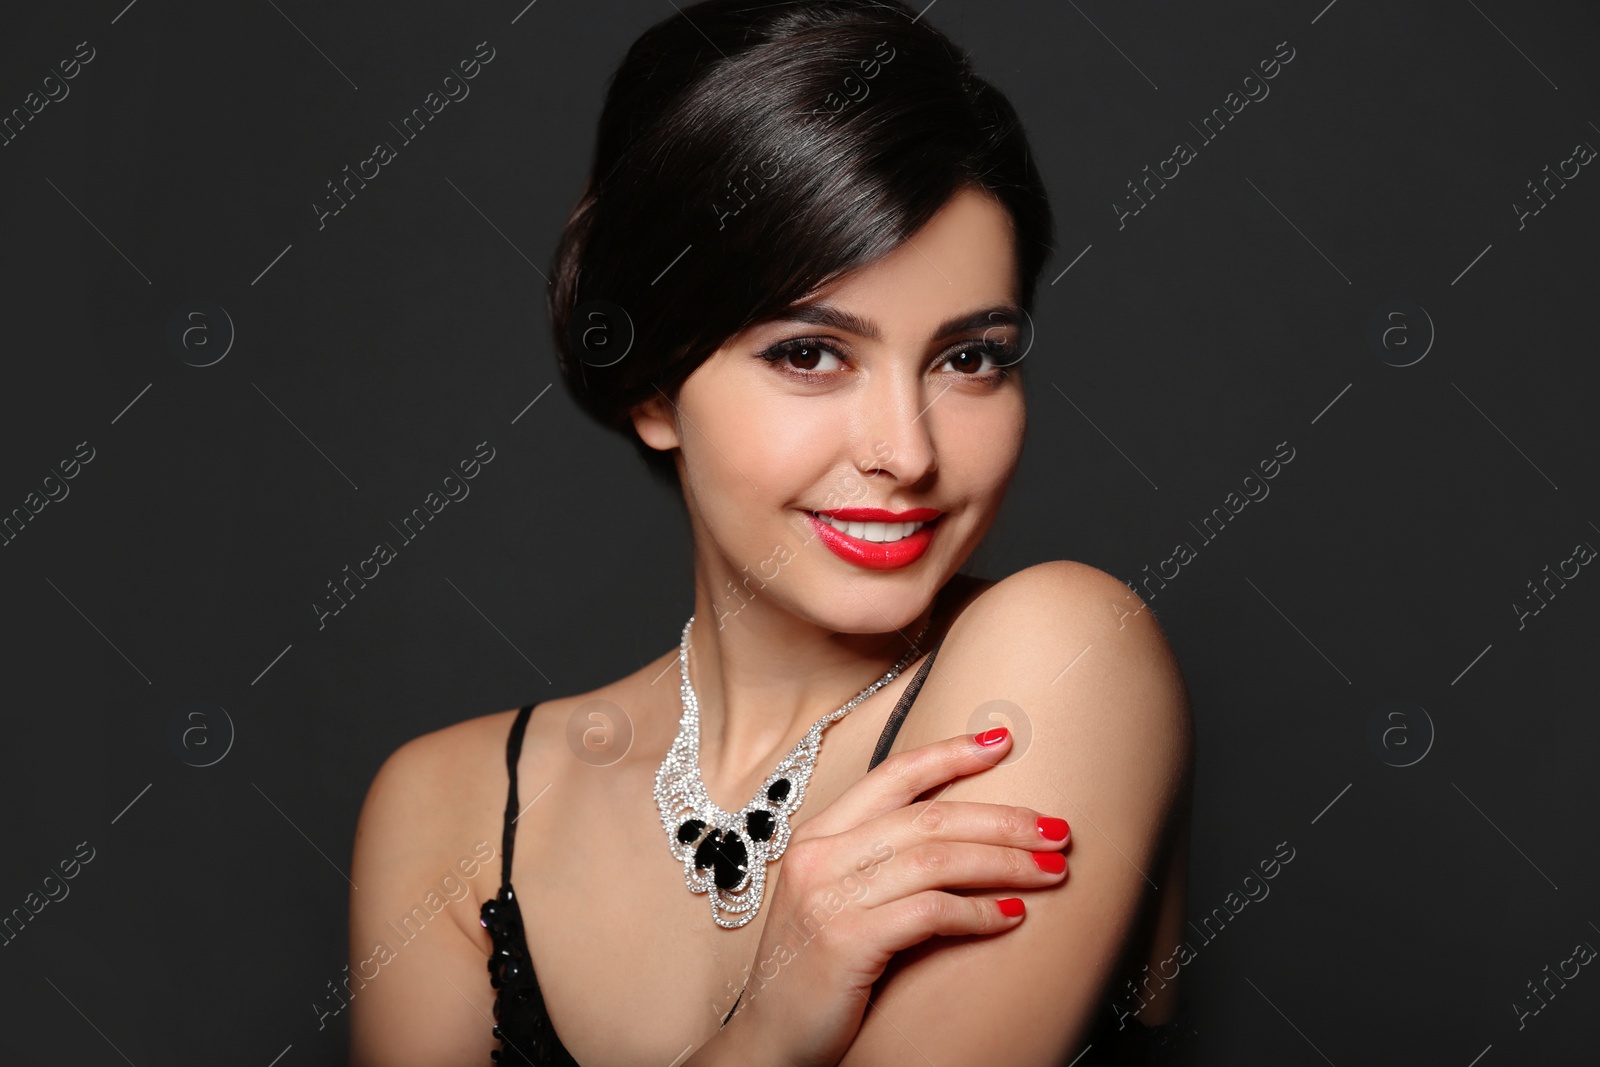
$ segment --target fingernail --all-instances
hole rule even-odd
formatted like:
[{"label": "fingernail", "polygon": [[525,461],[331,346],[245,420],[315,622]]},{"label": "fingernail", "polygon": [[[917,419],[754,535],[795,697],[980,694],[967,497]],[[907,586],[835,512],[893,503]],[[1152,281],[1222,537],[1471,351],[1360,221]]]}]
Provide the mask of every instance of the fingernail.
[{"label": "fingernail", "polygon": [[1032,852],[1033,858],[1040,869],[1048,873],[1056,874],[1062,873],[1065,868],[1065,858],[1060,852]]},{"label": "fingernail", "polygon": [[1070,828],[1067,822],[1063,819],[1051,817],[1039,817],[1037,824],[1039,832],[1047,839],[1056,841],[1063,840],[1069,835]]},{"label": "fingernail", "polygon": [[1023,902],[1020,898],[1013,898],[998,899],[997,904],[1004,915],[1008,917],[1014,917],[1021,916],[1025,910]]},{"label": "fingernail", "polygon": [[994,746],[1006,738],[1008,732],[1005,727],[995,727],[973,735],[974,741],[980,745],[987,746]]}]

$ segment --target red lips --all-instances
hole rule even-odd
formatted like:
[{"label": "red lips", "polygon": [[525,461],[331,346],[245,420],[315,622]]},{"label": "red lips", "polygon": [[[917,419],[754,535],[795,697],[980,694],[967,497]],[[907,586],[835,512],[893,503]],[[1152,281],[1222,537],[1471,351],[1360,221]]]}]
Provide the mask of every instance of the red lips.
[{"label": "red lips", "polygon": [[[825,545],[838,557],[860,567],[877,570],[891,570],[907,566],[921,558],[927,550],[937,528],[936,520],[942,513],[935,508],[919,508],[897,513],[875,508],[847,508],[807,514],[807,518]],[[844,522],[923,522],[927,524],[912,534],[897,541],[888,543],[870,541],[848,535],[820,518],[816,514],[826,515]]]}]

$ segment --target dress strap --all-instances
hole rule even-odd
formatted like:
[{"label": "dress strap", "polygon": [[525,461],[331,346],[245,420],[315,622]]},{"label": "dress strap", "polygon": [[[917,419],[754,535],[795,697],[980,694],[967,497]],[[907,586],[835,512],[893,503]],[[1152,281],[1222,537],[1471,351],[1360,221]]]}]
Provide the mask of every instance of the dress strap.
[{"label": "dress strap", "polygon": [[517,817],[519,806],[517,780],[517,768],[525,730],[534,705],[530,704],[521,708],[514,720],[508,738],[506,756],[509,784],[502,839],[502,872],[501,887],[503,891],[510,888],[512,862],[515,839],[515,829],[514,822]]},{"label": "dress strap", "polygon": [[943,637],[934,646],[907,686],[890,715],[881,734],[868,767],[869,772],[886,758],[903,722],[919,692],[943,641]]}]

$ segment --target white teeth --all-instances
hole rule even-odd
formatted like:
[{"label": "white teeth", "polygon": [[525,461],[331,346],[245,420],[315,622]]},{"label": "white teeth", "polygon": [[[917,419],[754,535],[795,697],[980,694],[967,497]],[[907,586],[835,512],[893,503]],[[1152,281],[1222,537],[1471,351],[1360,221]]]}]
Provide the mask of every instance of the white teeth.
[{"label": "white teeth", "polygon": [[889,523],[881,522],[846,522],[812,512],[816,517],[828,523],[836,529],[855,538],[877,543],[892,543],[908,537],[926,524],[922,522]]}]

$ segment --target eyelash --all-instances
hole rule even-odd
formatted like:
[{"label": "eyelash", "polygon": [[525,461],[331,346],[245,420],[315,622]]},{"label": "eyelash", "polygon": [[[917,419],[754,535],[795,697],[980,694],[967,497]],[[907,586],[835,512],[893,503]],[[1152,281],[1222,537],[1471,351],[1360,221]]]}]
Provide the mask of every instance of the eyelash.
[{"label": "eyelash", "polygon": [[[756,357],[776,367],[785,358],[803,351],[821,349],[844,361],[844,355],[827,343],[816,339],[798,338],[780,342],[758,353]],[[958,346],[941,355],[938,362],[944,363],[970,352],[976,352],[995,360],[1004,360],[1006,364],[1014,364],[1015,346],[1008,342],[994,342],[979,340]],[[998,365],[988,372],[967,374],[958,372],[958,376],[980,382],[997,385],[1013,373],[1010,365]],[[825,381],[837,372],[816,372],[784,366],[778,368],[780,373],[799,381],[813,383]]]}]

